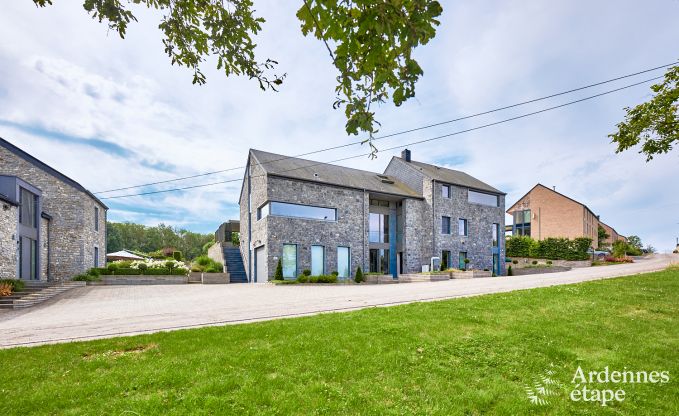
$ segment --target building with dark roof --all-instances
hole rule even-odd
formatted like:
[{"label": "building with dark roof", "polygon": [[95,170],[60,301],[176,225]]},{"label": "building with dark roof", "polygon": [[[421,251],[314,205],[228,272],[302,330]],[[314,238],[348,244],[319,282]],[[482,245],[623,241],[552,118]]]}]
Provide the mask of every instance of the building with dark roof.
[{"label": "building with dark roof", "polygon": [[0,215],[0,277],[30,280],[66,280],[91,268],[105,264],[106,242],[106,206],[82,185],[0,137],[0,204],[2,208]]},{"label": "building with dark roof", "polygon": [[249,282],[264,282],[272,279],[280,260],[285,278],[294,278],[307,268],[314,275],[337,272],[340,278],[351,278],[359,267],[365,272],[389,274],[395,278],[400,274],[419,272],[429,267],[489,269],[499,275],[504,273],[504,251],[502,233],[504,226],[504,193],[466,173],[413,161],[407,149],[400,158],[393,158],[383,174],[285,156],[257,150],[250,150],[240,198],[240,249]]}]

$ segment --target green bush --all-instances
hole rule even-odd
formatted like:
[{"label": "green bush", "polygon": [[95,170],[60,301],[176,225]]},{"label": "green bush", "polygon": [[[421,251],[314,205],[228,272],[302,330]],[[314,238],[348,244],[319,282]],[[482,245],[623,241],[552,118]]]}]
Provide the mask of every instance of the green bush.
[{"label": "green bush", "polygon": [[509,267],[508,265],[507,274],[509,276],[513,276],[513,270],[511,264]]},{"label": "green bush", "polygon": [[534,248],[537,242],[531,238],[527,236],[512,236],[506,240],[506,255],[510,257],[531,257],[531,253]]},{"label": "green bush", "polygon": [[22,291],[21,290],[25,287],[25,285],[24,281],[17,279],[0,279],[0,284],[7,284],[11,286],[12,286],[12,292]]},{"label": "green bush", "polygon": [[240,245],[240,241],[239,236],[240,238],[240,233],[236,232],[232,232],[231,235],[231,242],[234,246],[238,246]]},{"label": "green bush", "polygon": [[298,276],[297,281],[300,283],[307,283],[309,280],[309,276],[304,274]]},{"label": "green bush", "polygon": [[173,260],[180,261],[182,260],[182,255],[181,251],[173,251],[173,256],[171,256],[175,259]]},{"label": "green bush", "polygon": [[623,240],[619,240],[614,242],[612,248],[612,256],[617,258],[621,258],[629,255],[634,256],[638,256],[642,254],[641,250],[634,246],[628,243]]},{"label": "green bush", "polygon": [[201,266],[209,266],[213,260],[206,255],[202,255],[194,259],[194,263],[195,263]]},{"label": "green bush", "polygon": [[120,266],[120,264],[119,263],[115,263],[111,262],[113,263],[109,263],[106,268],[110,271],[114,271],[118,269]]},{"label": "green bush", "polygon": [[142,271],[140,269],[126,268],[122,268],[122,267],[115,271],[115,275],[141,275]]},{"label": "green bush", "polygon": [[360,266],[358,266],[355,275],[354,280],[356,283],[360,283],[365,281],[365,278],[363,274],[362,270]]},{"label": "green bush", "polygon": [[308,279],[309,283],[337,283],[338,279],[337,275],[331,274],[329,275],[309,276]]},{"label": "green bush", "polygon": [[83,281],[87,282],[92,281],[97,281],[101,278],[97,275],[93,275],[85,273],[84,274],[80,274],[75,276],[70,280],[75,281]]},{"label": "green bush", "polygon": [[593,239],[582,237],[571,240],[564,238],[548,238],[540,241],[536,241],[529,237],[525,236],[514,236],[507,239],[506,246],[507,255],[511,257],[524,257],[541,258],[557,260],[559,259],[568,260],[586,260],[590,257],[587,252],[591,245]]},{"label": "green bush", "polygon": [[214,262],[214,263],[207,267],[204,271],[206,273],[223,273],[223,266],[222,264],[218,262]]},{"label": "green bush", "polygon": [[[330,274],[333,276],[336,276],[334,277],[337,278],[339,274],[338,271],[334,271]],[[334,279],[336,280],[338,279]]]},{"label": "green bush", "polygon": [[302,273],[305,276],[310,276],[311,274],[311,270],[307,269],[304,269]]},{"label": "green bush", "polygon": [[282,260],[279,258],[276,269],[274,275],[274,280],[284,280],[282,266]]},{"label": "green bush", "polygon": [[137,266],[139,270],[143,272],[148,269],[148,265],[144,263],[141,263]]}]

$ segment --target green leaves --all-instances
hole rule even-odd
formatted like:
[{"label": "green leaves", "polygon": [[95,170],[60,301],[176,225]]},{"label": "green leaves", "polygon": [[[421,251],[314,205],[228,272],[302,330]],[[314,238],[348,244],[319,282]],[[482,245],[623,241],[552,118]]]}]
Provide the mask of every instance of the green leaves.
[{"label": "green leaves", "polygon": [[633,108],[625,108],[626,114],[625,120],[617,125],[618,131],[609,135],[613,143],[617,143],[616,154],[642,143],[640,152],[646,155],[647,162],[653,159],[654,155],[670,152],[675,142],[679,141],[679,64],[668,70],[662,83],[654,85],[651,88],[655,95],[652,99]]},{"label": "green leaves", "polygon": [[338,71],[335,108],[344,106],[347,119],[346,130],[348,134],[358,134],[359,130],[368,132],[370,137],[376,132],[379,125],[371,108],[373,103],[383,103],[391,97],[394,104],[398,106],[415,95],[415,83],[424,72],[412,56],[413,48],[426,43],[435,36],[435,27],[440,23],[436,18],[443,12],[440,3],[430,0],[362,0],[348,1],[326,0],[305,0],[305,4],[297,12],[303,34],[310,34],[327,43],[334,64]]},{"label": "green leaves", "polygon": [[[297,13],[303,35],[312,35],[325,43],[333,63],[338,71],[334,109],[344,107],[347,120],[345,128],[349,135],[367,131],[373,155],[376,150],[372,144],[372,137],[379,127],[372,104],[387,102],[390,98],[397,107],[415,95],[415,84],[424,71],[412,56],[414,48],[430,41],[435,35],[442,9],[438,1],[432,0],[302,0],[303,4]],[[287,76],[272,73],[278,63],[270,58],[260,63],[256,59],[254,38],[259,32],[264,19],[254,15],[253,0],[119,0],[84,0],[83,5],[88,14],[106,24],[124,39],[128,23],[138,21],[128,6],[141,5],[162,12],[162,20],[158,28],[163,32],[164,50],[173,64],[190,68],[193,72],[193,83],[201,85],[207,81],[201,69],[206,58],[216,56],[216,66],[228,76],[243,75],[256,80],[262,90],[277,90]],[[52,4],[52,0],[32,0],[38,7],[45,7]]]}]

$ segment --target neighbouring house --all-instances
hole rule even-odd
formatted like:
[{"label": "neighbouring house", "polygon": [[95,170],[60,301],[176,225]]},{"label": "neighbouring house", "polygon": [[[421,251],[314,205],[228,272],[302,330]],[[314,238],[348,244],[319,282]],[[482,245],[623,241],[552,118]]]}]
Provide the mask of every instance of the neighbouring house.
[{"label": "neighbouring house", "polygon": [[125,250],[115,252],[106,254],[106,258],[107,262],[122,260],[143,260],[144,257],[135,254],[129,251]]},{"label": "neighbouring house", "polygon": [[603,228],[608,236],[609,237],[605,239],[604,244],[605,247],[611,247],[613,243],[620,240],[627,241],[626,237],[621,235],[612,227],[600,221],[599,220],[599,225]]},{"label": "neighbouring house", "polygon": [[76,181],[68,177],[0,137],[0,204],[2,208],[0,215],[0,277],[30,280],[66,280],[91,268],[105,264],[106,242],[106,205]]},{"label": "neighbouring house", "polygon": [[543,185],[538,183],[506,211],[513,217],[512,234],[529,236],[537,240],[553,237],[559,237],[571,239],[581,237],[591,238],[593,248],[598,248],[598,226],[602,226],[610,236],[608,241],[614,241],[625,238],[620,235],[611,227],[600,221],[600,217],[584,204]]},{"label": "neighbouring house", "polygon": [[359,266],[366,272],[390,274],[395,278],[400,274],[421,272],[425,266],[441,261],[445,267],[487,269],[499,274],[504,274],[504,240],[501,233],[504,228],[504,193],[465,173],[412,160],[409,149],[392,159],[383,174],[279,155],[257,150],[250,150],[240,198],[240,249],[249,282],[265,282],[271,279],[280,259],[285,278],[294,278],[307,268],[315,275],[337,272],[341,278],[350,278]]}]

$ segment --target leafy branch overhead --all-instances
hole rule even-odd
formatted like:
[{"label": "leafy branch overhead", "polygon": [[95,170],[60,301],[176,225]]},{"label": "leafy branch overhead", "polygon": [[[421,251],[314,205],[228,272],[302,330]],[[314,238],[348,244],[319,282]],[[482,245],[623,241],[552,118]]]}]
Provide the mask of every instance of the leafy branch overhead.
[{"label": "leafy branch overhead", "polygon": [[633,108],[625,108],[626,114],[625,120],[617,125],[618,131],[608,136],[617,144],[616,154],[642,143],[640,152],[646,155],[647,161],[652,160],[655,155],[669,152],[679,140],[679,65],[671,67],[666,73],[663,82],[650,87],[655,94],[652,99]]},{"label": "leafy branch overhead", "polygon": [[[397,107],[415,95],[415,84],[424,71],[412,56],[414,48],[428,42],[435,36],[435,29],[443,8],[434,0],[301,0],[301,6],[297,13],[304,35],[311,34],[325,43],[338,71],[335,108],[344,107],[347,119],[346,130],[349,134],[358,134],[361,130],[371,135],[377,131],[378,122],[370,105],[385,102],[390,98]],[[84,0],[83,6],[88,13],[124,38],[129,24],[138,21],[129,7],[139,5],[160,11],[163,16],[159,27],[163,33],[163,46],[172,63],[190,68],[193,72],[193,83],[203,85],[207,80],[201,68],[207,58],[216,57],[217,66],[226,76],[243,75],[256,80],[262,90],[276,90],[285,80],[285,74],[278,75],[273,72],[278,62],[272,59],[257,61],[253,39],[259,32],[264,19],[255,15],[252,0]],[[38,7],[52,5],[52,0],[32,0]]]}]

